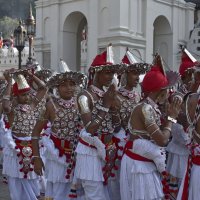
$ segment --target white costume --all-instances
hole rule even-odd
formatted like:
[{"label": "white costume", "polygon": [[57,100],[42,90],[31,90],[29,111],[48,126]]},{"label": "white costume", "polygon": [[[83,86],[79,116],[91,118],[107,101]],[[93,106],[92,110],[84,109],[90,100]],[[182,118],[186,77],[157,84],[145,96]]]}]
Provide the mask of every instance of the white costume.
[{"label": "white costume", "polygon": [[[200,196],[200,146],[198,146],[194,149],[194,153],[195,157],[193,159],[191,171],[190,174],[187,169],[186,172],[181,184],[178,195],[177,200],[197,200]],[[188,175],[189,177],[189,187],[187,183],[186,186],[185,188],[184,186],[186,181],[185,179]],[[188,198],[186,195],[188,189]],[[183,197],[185,198],[182,198]]]},{"label": "white costume", "polygon": [[[10,194],[12,200],[37,200],[37,197],[41,195],[40,194],[38,179],[37,175],[33,172],[33,167],[31,163],[29,166],[30,171],[26,174],[19,169],[21,169],[23,164],[19,161],[22,161],[22,158],[20,154],[20,149],[16,149],[16,145],[15,140],[14,140],[10,131],[8,131],[4,140],[5,142],[5,146],[3,150],[3,175],[7,175]],[[26,160],[27,163],[30,162],[30,158],[31,152],[30,148],[26,147],[24,147],[24,152],[27,156],[23,155]],[[19,140],[25,143],[27,142],[31,143],[31,137],[25,137],[21,138],[16,138],[14,139]]]},{"label": "white costume", "polygon": [[[31,160],[32,156],[31,139],[30,135],[38,117],[39,117],[40,113],[43,109],[44,103],[43,99],[35,108],[35,110],[32,110],[31,106],[26,104],[24,105],[18,104],[14,109],[14,117],[15,115],[14,121],[12,125],[12,129],[16,132],[11,132],[11,130],[7,131],[4,138],[5,146],[3,150],[3,174],[8,176],[8,180],[9,188],[12,200],[20,200],[24,198],[24,200],[33,200],[40,196],[39,180],[37,175],[33,171],[33,166]],[[19,133],[24,134],[24,137],[17,138],[14,133]]]},{"label": "white costume", "polygon": [[[145,130],[137,130],[132,127],[130,122],[129,129],[135,138],[139,138],[132,141],[128,141],[125,148],[124,155],[122,159],[121,166],[120,182],[121,198],[123,200],[161,200],[164,196],[163,189],[164,185],[162,185],[161,180],[161,173],[165,172],[165,160],[166,158],[164,149],[155,144],[148,140],[142,138],[142,135],[148,137],[151,135]],[[145,99],[149,104],[143,103],[142,111],[144,115],[145,119],[145,125],[153,124],[155,123],[160,125],[160,112],[157,105],[149,98]]]},{"label": "white costume", "polygon": [[[46,101],[44,97],[40,102],[38,102],[37,106],[33,108],[28,104],[18,104],[12,107],[12,110],[14,118],[10,129],[5,133],[4,141],[5,145],[3,151],[3,174],[7,176],[10,194],[12,200],[37,200],[40,195],[39,181],[38,177],[33,170],[32,155],[31,133],[37,120],[41,113],[45,108],[45,103]],[[23,89],[26,89],[26,92],[29,91],[29,87],[26,82],[25,78],[21,75],[18,76],[19,81],[23,80]],[[20,137],[16,137],[17,134],[23,135]],[[18,91],[20,91],[20,87],[18,84]]]},{"label": "white costume", "polygon": [[[51,132],[42,137],[42,142],[46,150],[44,154],[45,162],[45,176],[47,180],[47,184],[45,196],[53,198],[55,200],[65,200],[70,199],[68,196],[70,192],[73,177],[75,162],[75,150],[79,134],[78,125],[79,125],[78,116],[78,112],[75,106],[75,100],[74,96],[71,100],[56,99],[58,98],[53,97],[54,102],[54,106],[56,114],[56,118],[54,120],[51,125]],[[69,147],[70,143],[73,143],[73,148]],[[82,199],[82,197],[78,197],[77,200]],[[49,132],[47,129],[45,133]]]},{"label": "white costume", "polygon": [[188,160],[189,150],[186,145],[188,144],[190,140],[187,133],[184,131],[183,126],[177,123],[172,125],[172,139],[168,145],[167,146],[166,150],[168,151],[168,155],[167,164],[166,170],[169,174],[178,179],[177,182],[179,187],[184,175],[187,165]]},{"label": "white costume", "polygon": [[129,154],[126,154],[126,149],[121,164],[121,174],[120,178],[121,200],[138,200],[142,199],[146,200],[155,199],[162,199],[163,195],[162,187],[160,176],[158,171],[162,172],[165,171],[165,154],[163,149],[147,140],[143,139],[134,140],[132,149],[129,149],[128,151],[149,159],[154,161],[154,163],[149,161],[134,160]]},{"label": "white costume", "polygon": [[107,187],[103,185],[104,178],[103,174],[102,169],[105,163],[104,160],[106,156],[105,147],[105,146],[97,137],[93,137],[83,129],[80,134],[80,137],[85,141],[91,145],[95,146],[97,148],[93,148],[85,145],[80,142],[79,142],[77,147],[76,150],[77,155],[76,160],[75,175],[81,182],[83,187],[86,194],[86,199],[89,200],[108,200],[110,199],[108,194]]},{"label": "white costume", "polygon": [[[104,137],[109,138],[109,142],[116,143],[112,140],[114,133],[114,129],[112,125],[112,120],[111,115],[108,111],[105,116],[96,132],[95,136],[91,136],[91,134],[87,133],[85,129],[82,129],[80,136],[80,140],[76,149],[77,156],[76,160],[75,175],[81,181],[85,194],[87,200],[108,200],[110,199],[107,186],[106,184],[109,183],[110,176],[115,176],[115,167],[119,154],[118,147],[114,148],[112,155],[107,160],[107,155],[111,155],[106,152],[106,144],[104,144]],[[100,106],[102,108],[102,96],[99,96],[99,100],[94,100],[91,94],[87,91],[91,96],[93,104],[92,116],[92,120],[95,120],[97,114]],[[104,92],[92,85],[91,87],[93,92],[98,94],[98,92],[102,94]],[[107,146],[111,147],[113,144]]]},{"label": "white costume", "polygon": [[[122,128],[121,129],[118,133],[114,133],[114,138],[118,138],[115,140],[118,140],[119,152],[118,154],[122,157],[124,148],[129,136],[130,130],[129,132],[128,126],[128,122],[132,111],[135,106],[140,100],[140,96],[136,89],[134,87],[134,89],[130,91],[125,89],[124,87],[120,87],[118,90],[118,92],[120,95],[120,107],[119,114],[121,121]],[[120,175],[121,161],[121,157],[120,160],[119,159],[117,165],[118,169],[116,173],[115,172],[115,177],[111,178],[109,182],[109,191],[111,199],[112,200],[119,200],[121,199],[120,190]]]},{"label": "white costume", "polygon": [[188,161],[186,170],[179,191],[178,195],[177,200],[194,200],[199,199],[200,195],[200,146],[195,140],[195,138],[193,138],[194,134],[199,138],[199,133],[196,132],[195,128],[199,118],[200,99],[200,95],[198,93],[198,99],[194,117],[193,122],[191,119],[188,112],[189,111],[188,106],[186,101],[186,111],[187,121],[189,125],[187,129],[187,130],[189,137],[193,139],[191,143],[188,146],[190,153]]}]

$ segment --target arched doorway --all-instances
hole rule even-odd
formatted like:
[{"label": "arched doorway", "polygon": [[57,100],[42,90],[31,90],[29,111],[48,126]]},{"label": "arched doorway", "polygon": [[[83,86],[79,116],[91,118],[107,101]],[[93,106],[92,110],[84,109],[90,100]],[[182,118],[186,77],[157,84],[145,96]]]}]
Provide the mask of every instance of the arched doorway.
[{"label": "arched doorway", "polygon": [[172,31],[169,22],[165,16],[160,16],[156,18],[153,25],[154,25],[154,45],[153,50],[154,54],[157,53],[159,53],[162,57],[166,68],[169,69],[174,67],[172,66],[173,60],[173,48]]},{"label": "arched doorway", "polygon": [[74,12],[67,16],[67,17],[64,23],[63,32],[63,44],[62,42],[63,48],[63,59],[68,65],[71,70],[76,71],[80,71],[84,72],[87,66],[85,66],[87,62],[87,20],[85,16],[80,12]]}]

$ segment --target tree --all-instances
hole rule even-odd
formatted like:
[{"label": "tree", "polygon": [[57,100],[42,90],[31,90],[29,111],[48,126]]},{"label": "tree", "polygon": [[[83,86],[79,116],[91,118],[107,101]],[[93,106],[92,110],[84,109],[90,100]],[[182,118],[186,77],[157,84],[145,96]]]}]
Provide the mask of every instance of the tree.
[{"label": "tree", "polygon": [[6,38],[10,38],[11,34],[12,36],[14,32],[14,30],[18,25],[19,23],[17,19],[13,19],[9,17],[6,16],[1,19],[0,20],[0,32],[2,32],[2,35],[4,39]]},{"label": "tree", "polygon": [[29,8],[30,2],[33,6],[33,13],[35,13],[35,8],[34,4],[35,0],[0,0],[0,18],[5,17],[3,16],[8,16],[12,18],[21,18],[22,20],[26,19],[27,16],[29,11]]},{"label": "tree", "polygon": [[34,2],[37,0],[0,0],[0,32],[4,33],[3,34],[3,38],[10,38],[10,35],[13,34],[14,29],[18,26],[18,20],[16,19],[20,19],[23,21],[25,21],[28,16],[29,12],[29,6],[31,2],[33,10],[33,15],[35,15],[35,9]]}]

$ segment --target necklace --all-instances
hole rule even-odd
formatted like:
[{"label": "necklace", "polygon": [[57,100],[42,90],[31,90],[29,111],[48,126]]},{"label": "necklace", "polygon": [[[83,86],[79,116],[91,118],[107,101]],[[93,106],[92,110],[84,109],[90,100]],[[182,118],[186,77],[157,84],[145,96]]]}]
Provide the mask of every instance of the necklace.
[{"label": "necklace", "polygon": [[104,97],[102,96],[106,93],[104,91],[100,89],[93,85],[90,86],[90,87],[93,93],[97,94],[99,97]]},{"label": "necklace", "polygon": [[73,97],[69,100],[65,100],[61,98],[57,99],[59,98],[54,97],[56,101],[58,104],[59,105],[65,108],[70,108],[75,105],[75,98]]},{"label": "necklace", "polygon": [[130,91],[124,88],[124,87],[120,87],[122,88],[118,88],[120,89],[118,90],[121,95],[122,93],[122,96],[128,97],[128,98],[133,100],[134,99],[138,96],[135,90]]}]

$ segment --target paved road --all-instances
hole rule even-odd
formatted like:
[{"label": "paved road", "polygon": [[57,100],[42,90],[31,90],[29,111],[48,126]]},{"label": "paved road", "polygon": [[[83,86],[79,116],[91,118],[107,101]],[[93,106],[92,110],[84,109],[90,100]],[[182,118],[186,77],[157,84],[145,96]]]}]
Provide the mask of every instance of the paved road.
[{"label": "paved road", "polygon": [[10,200],[8,189],[8,185],[4,184],[2,181],[2,171],[0,168],[0,200]]}]

